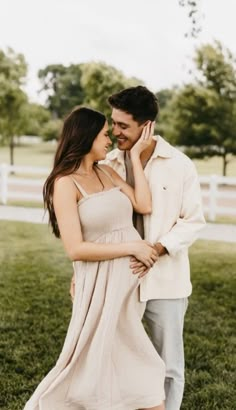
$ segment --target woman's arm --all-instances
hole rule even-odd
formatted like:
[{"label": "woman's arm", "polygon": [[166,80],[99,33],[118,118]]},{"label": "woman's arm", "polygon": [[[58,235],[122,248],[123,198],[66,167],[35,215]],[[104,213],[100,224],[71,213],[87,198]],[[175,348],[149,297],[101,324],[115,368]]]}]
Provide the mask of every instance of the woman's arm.
[{"label": "woman's arm", "polygon": [[116,185],[120,186],[123,193],[127,195],[131,201],[135,211],[141,214],[148,214],[152,212],[152,203],[151,194],[146,177],[145,176],[140,157],[140,155],[146,148],[150,146],[152,140],[154,128],[154,123],[150,123],[146,126],[145,126],[142,134],[140,138],[131,150],[130,152],[130,156],[133,168],[134,179],[135,185],[134,189],[121,178],[117,173],[117,172],[110,167],[106,165],[100,165],[108,171],[112,177]]},{"label": "woman's arm", "polygon": [[153,248],[152,245],[145,241],[137,241],[114,244],[111,243],[107,244],[88,242],[83,240],[77,202],[78,200],[78,194],[72,180],[67,176],[59,178],[55,182],[53,200],[54,208],[61,237],[66,252],[71,260],[98,261],[113,259],[121,257],[133,255],[148,266],[152,266],[156,259],[156,252]]}]

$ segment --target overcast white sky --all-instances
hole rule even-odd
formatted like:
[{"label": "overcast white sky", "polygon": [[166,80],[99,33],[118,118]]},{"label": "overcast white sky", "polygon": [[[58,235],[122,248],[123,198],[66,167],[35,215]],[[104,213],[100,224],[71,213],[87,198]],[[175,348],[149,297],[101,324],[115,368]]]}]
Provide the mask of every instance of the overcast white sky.
[{"label": "overcast white sky", "polygon": [[236,6],[236,0],[201,0],[201,8],[204,18],[202,22],[203,30],[198,40],[186,39],[184,35],[190,25],[186,9],[178,7],[178,0],[23,0],[0,0],[0,48],[5,50],[7,46],[11,47],[17,52],[23,53],[29,66],[27,91],[33,101],[40,101],[37,92],[39,85],[37,78],[37,71],[49,64],[60,63],[64,64],[79,63],[91,61],[102,61],[112,65],[121,70],[125,75],[138,77],[149,87],[154,91],[187,81],[194,48],[202,43],[211,42],[215,39],[219,40],[233,52],[236,53],[236,30],[235,26]]}]

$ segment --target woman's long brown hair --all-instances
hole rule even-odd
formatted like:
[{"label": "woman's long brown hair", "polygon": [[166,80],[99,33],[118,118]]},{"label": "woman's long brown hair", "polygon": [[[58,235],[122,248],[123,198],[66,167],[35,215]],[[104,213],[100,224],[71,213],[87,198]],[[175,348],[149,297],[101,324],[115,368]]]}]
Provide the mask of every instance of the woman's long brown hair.
[{"label": "woman's long brown hair", "polygon": [[60,237],[60,234],[53,205],[54,181],[59,177],[69,175],[76,171],[79,167],[83,157],[90,152],[93,143],[95,139],[104,126],[107,118],[101,113],[86,107],[76,107],[65,119],[58,145],[55,155],[53,168],[44,185],[43,189],[44,207],[49,211],[49,222],[56,237]]}]

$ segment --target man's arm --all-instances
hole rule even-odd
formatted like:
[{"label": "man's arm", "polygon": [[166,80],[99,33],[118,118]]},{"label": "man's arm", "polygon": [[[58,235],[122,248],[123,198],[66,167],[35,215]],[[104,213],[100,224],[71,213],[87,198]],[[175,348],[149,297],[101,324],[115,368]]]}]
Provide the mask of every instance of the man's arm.
[{"label": "man's arm", "polygon": [[154,244],[155,249],[157,250],[158,256],[159,257],[164,256],[162,255],[168,254],[168,252],[166,248],[161,244],[163,243],[158,242]]},{"label": "man's arm", "polygon": [[166,252],[160,247],[159,243],[166,249],[170,256],[174,256],[181,250],[190,246],[197,238],[197,234],[205,226],[205,219],[203,213],[202,206],[201,191],[198,176],[194,164],[188,160],[185,172],[185,177],[183,191],[182,205],[180,215],[172,229],[161,237],[156,245],[158,251],[159,247],[161,253]]}]

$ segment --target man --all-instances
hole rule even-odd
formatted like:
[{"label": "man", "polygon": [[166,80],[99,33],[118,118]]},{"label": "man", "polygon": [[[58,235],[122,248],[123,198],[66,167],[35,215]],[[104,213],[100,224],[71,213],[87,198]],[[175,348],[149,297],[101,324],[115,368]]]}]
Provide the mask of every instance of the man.
[{"label": "man", "polygon": [[[140,289],[140,296],[142,301],[147,301],[145,319],[148,324],[152,341],[157,351],[166,364],[166,378],[165,382],[166,400],[166,410],[180,410],[184,387],[184,363],[183,330],[184,318],[192,288],[190,278],[190,272],[188,254],[188,249],[197,237],[199,231],[205,224],[201,203],[201,196],[198,178],[194,165],[190,159],[159,136],[154,136],[152,144],[141,155],[142,164],[151,189],[153,208],[151,215],[134,215],[134,224],[143,238],[154,244],[159,256],[157,263],[141,280]],[[144,125],[149,121],[154,121],[158,113],[158,104],[155,95],[142,85],[125,89],[109,97],[108,101],[112,109],[113,134],[117,140],[118,148],[110,152],[107,157],[106,163],[118,172],[129,183],[133,186],[133,179],[132,168],[129,156],[129,151],[141,135]],[[138,263],[132,262],[133,272],[138,274],[143,269]]]}]

